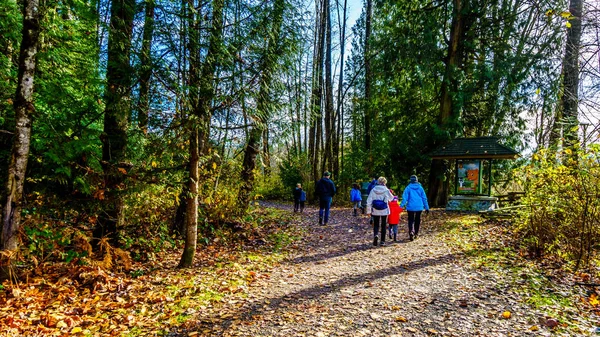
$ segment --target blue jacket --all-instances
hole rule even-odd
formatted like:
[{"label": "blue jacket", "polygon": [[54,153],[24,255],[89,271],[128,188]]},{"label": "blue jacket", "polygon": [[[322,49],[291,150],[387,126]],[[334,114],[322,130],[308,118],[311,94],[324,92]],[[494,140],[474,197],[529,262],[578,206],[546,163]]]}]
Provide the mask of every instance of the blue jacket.
[{"label": "blue jacket", "polygon": [[351,202],[355,202],[362,201],[362,198],[361,191],[358,189],[353,188],[350,192],[350,200]]},{"label": "blue jacket", "polygon": [[333,197],[336,193],[336,188],[334,183],[330,179],[323,177],[317,182],[316,187],[316,193],[319,197],[323,198],[324,197]]},{"label": "blue jacket", "polygon": [[402,196],[402,200],[401,207],[408,211],[418,211],[429,210],[429,206],[428,204],[427,197],[423,188],[419,182],[411,183],[405,188]]}]

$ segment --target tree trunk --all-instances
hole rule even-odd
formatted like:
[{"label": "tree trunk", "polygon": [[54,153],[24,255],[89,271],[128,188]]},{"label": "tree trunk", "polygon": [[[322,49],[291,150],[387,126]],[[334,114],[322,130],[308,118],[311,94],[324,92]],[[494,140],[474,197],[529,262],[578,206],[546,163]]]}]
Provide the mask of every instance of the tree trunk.
[{"label": "tree trunk", "polygon": [[313,172],[312,171],[313,180],[317,180],[321,176],[318,172],[319,168],[319,159],[321,143],[322,115],[323,75],[323,67],[326,17],[325,19],[325,1],[322,1],[318,15],[318,22],[316,31],[313,68],[313,78],[311,98],[311,126],[310,135],[311,161]]},{"label": "tree trunk", "polygon": [[573,18],[569,20],[571,26],[568,30],[565,53],[562,70],[562,87],[563,91],[561,99],[561,104],[565,125],[563,131],[565,143],[565,147],[572,147],[578,143],[578,99],[579,69],[578,65],[582,26],[582,12],[583,0],[570,0],[569,11]]},{"label": "tree trunk", "polygon": [[117,229],[123,220],[123,207],[122,198],[123,184],[127,168],[126,160],[127,132],[131,108],[129,99],[131,88],[130,48],[135,10],[135,0],[113,0],[111,7],[111,14],[108,47],[108,52],[105,99],[104,124],[104,131],[101,137],[103,145],[102,165],[104,173],[104,202],[103,213],[99,216],[98,223],[94,231],[93,243],[96,248],[98,241],[103,237],[108,237],[112,245],[117,246]]},{"label": "tree trunk", "polygon": [[150,80],[152,73],[151,49],[154,27],[154,13],[155,5],[154,0],[146,0],[145,18],[141,54],[140,88],[138,114],[138,125],[142,132],[147,133],[149,112],[149,101]]},{"label": "tree trunk", "polygon": [[371,83],[372,75],[370,57],[370,44],[372,13],[372,4],[373,0],[366,0],[365,36],[364,55],[365,81],[364,114],[364,126],[365,138],[364,143],[368,158],[367,159],[367,173],[372,176],[373,172],[373,159],[371,151],[372,146],[371,131],[372,118],[371,107]]},{"label": "tree trunk", "polygon": [[21,225],[20,220],[22,197],[30,145],[32,117],[35,111],[33,100],[34,84],[40,29],[39,0],[29,0],[24,3],[23,18],[22,39],[19,56],[17,88],[13,105],[15,112],[15,120],[16,124],[11,153],[11,157],[8,167],[8,178],[3,199],[4,205],[2,212],[2,227],[1,248],[5,250],[14,250],[18,248],[18,234]]},{"label": "tree trunk", "polygon": [[[200,157],[208,153],[209,146],[210,122],[212,115],[212,103],[215,93],[214,75],[218,65],[222,41],[224,0],[215,0],[213,4],[212,19],[208,48],[204,64],[200,64],[201,47],[200,34],[200,22],[202,15],[199,11],[192,11],[191,24],[189,31],[190,73],[190,97],[191,115],[188,122],[190,135],[190,150],[189,179],[186,186],[188,193],[186,200],[186,207],[185,226],[186,238],[184,250],[178,268],[187,268],[192,266],[195,252],[197,246],[198,206],[200,197],[198,193],[198,184],[200,180],[199,169]],[[189,7],[194,8],[194,1],[190,0]]]},{"label": "tree trunk", "polygon": [[269,176],[271,172],[270,152],[269,151],[269,129],[264,127],[263,131],[263,135],[262,140],[263,146],[262,155],[264,167],[264,174],[265,178]]},{"label": "tree trunk", "polygon": [[189,176],[187,187],[185,223],[186,233],[184,250],[178,268],[187,268],[192,266],[197,245],[198,201],[199,162],[199,134],[197,129],[192,126],[192,130],[190,130],[190,149]]},{"label": "tree trunk", "polygon": [[[446,140],[438,141],[434,143],[434,147],[439,146],[452,137],[453,129],[454,121],[458,116],[457,108],[453,100],[453,95],[458,89],[458,81],[456,77],[456,73],[462,65],[463,51],[463,38],[465,31],[465,24],[463,16],[463,12],[465,9],[465,2],[470,0],[453,0],[454,5],[451,29],[446,61],[446,65],[444,77],[441,88],[440,111],[438,116],[437,123],[441,130],[446,131]],[[437,206],[442,206],[446,204],[448,191],[449,188],[447,179],[445,179],[446,167],[443,160],[433,159],[431,165],[428,188],[428,197],[430,205]]]},{"label": "tree trunk", "polygon": [[[337,129],[336,133],[337,133],[334,151],[334,166],[333,170],[334,176],[338,176],[340,172],[339,164],[340,162],[340,147],[342,152],[342,160],[343,158],[343,100],[342,94],[343,90],[344,68],[345,43],[346,25],[347,0],[344,0],[343,11],[341,20],[339,16],[339,6],[338,9],[338,22],[341,22],[340,35],[340,66],[338,82],[337,103],[336,111]],[[342,163],[342,170],[343,168],[343,161]],[[341,144],[339,143],[341,138]]]},{"label": "tree trunk", "polygon": [[325,0],[324,5],[326,25],[325,36],[325,73],[325,114],[324,118],[325,126],[325,130],[324,153],[322,163],[322,172],[333,169],[333,154],[334,128],[333,95],[332,62],[332,41],[330,4],[330,0]]},{"label": "tree trunk", "polygon": [[242,184],[239,194],[239,210],[246,210],[249,204],[250,198],[250,194],[253,188],[255,178],[254,174],[254,170],[256,166],[256,157],[260,151],[260,141],[264,130],[267,126],[265,122],[268,121],[271,101],[270,97],[273,74],[275,70],[279,55],[279,43],[285,5],[285,0],[275,0],[273,4],[272,21],[271,31],[268,38],[267,47],[261,61],[260,68],[260,86],[257,101],[257,111],[255,116],[253,116],[254,124],[251,130],[246,144],[242,170],[241,174]]}]

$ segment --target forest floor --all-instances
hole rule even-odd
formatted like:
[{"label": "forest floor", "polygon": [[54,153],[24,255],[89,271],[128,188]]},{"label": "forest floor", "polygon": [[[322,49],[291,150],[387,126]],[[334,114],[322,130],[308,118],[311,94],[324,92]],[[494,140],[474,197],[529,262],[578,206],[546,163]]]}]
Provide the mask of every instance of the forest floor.
[{"label": "forest floor", "polygon": [[265,238],[251,238],[252,245],[242,246],[233,243],[213,242],[198,248],[195,268],[177,270],[178,250],[158,256],[153,262],[136,263],[128,273],[106,272],[94,265],[40,264],[41,272],[17,283],[4,283],[0,289],[0,336],[267,336],[590,336],[600,323],[598,289],[591,273],[567,273],[557,262],[528,260],[513,240],[510,222],[487,221],[476,215],[453,213],[436,210],[424,217],[420,237],[412,242],[406,238],[406,214],[402,214],[399,241],[375,248],[372,242],[372,229],[365,215],[354,217],[348,208],[333,208],[328,226],[318,226],[316,208],[308,207],[303,214],[291,214],[291,204],[264,203],[257,208],[259,217],[277,219]]},{"label": "forest floor", "polygon": [[[388,238],[385,246],[373,247],[372,229],[366,216],[353,217],[349,209],[333,208],[328,226],[317,225],[317,209],[309,208],[302,214],[297,214],[295,223],[306,233],[300,247],[290,253],[287,259],[255,283],[243,301],[220,307],[212,317],[208,316],[197,322],[193,329],[171,334],[177,336],[187,333],[209,336],[499,336],[589,336],[598,322],[596,298],[593,291],[572,285],[586,275],[569,276],[556,266],[528,261],[513,250],[506,234],[508,223],[485,221],[478,216],[435,211],[424,217],[421,234],[415,241],[409,241],[405,229],[406,216],[402,217],[399,242],[394,243]],[[275,207],[292,208],[274,203]]]}]

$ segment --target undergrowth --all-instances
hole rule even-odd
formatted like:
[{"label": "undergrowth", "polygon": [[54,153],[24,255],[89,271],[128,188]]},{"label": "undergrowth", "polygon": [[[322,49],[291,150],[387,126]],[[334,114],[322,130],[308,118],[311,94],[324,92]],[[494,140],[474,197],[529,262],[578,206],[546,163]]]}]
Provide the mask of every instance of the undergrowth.
[{"label": "undergrowth", "polygon": [[441,235],[450,246],[466,256],[473,269],[494,272],[498,275],[496,287],[520,294],[530,306],[543,312],[547,318],[556,318],[561,324],[554,328],[554,332],[567,335],[589,333],[589,327],[584,327],[585,323],[580,322],[582,316],[589,319],[598,314],[597,294],[595,288],[578,287],[573,285],[586,278],[586,274],[574,272],[558,260],[547,259],[532,259],[528,252],[528,246],[520,241],[512,222],[504,221],[486,220],[477,215],[465,214],[444,223]]}]

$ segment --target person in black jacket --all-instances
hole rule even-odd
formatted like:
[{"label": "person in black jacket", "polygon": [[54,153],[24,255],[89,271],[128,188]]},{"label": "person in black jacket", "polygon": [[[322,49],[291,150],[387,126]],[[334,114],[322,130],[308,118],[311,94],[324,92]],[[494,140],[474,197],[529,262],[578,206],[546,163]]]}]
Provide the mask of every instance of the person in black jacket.
[{"label": "person in black jacket", "polygon": [[315,187],[316,193],[319,198],[319,225],[325,225],[328,223],[332,198],[336,193],[336,188],[334,183],[330,179],[331,174],[326,171],[321,179],[317,182]]}]

